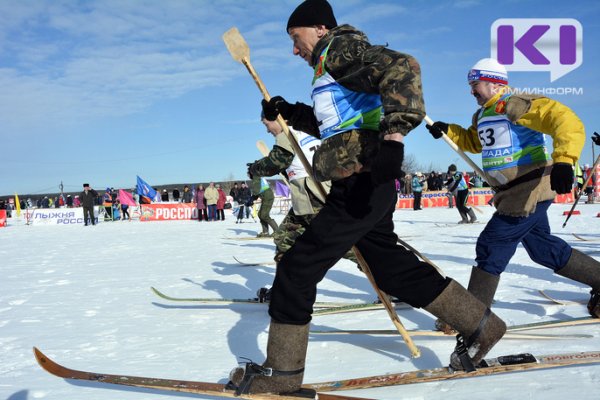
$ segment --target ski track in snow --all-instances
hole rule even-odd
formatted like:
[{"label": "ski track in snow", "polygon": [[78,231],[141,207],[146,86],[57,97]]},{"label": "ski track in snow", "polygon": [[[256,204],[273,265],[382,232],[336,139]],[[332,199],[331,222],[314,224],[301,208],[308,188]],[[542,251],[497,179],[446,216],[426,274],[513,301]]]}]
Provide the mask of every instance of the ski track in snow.
[{"label": "ski track in snow", "polygon": [[[49,375],[36,364],[31,347],[36,346],[58,362],[72,368],[107,373],[224,382],[240,356],[263,362],[265,353],[269,318],[265,308],[242,304],[227,306],[169,302],[151,293],[151,285],[176,297],[252,298],[259,287],[271,284],[275,270],[271,267],[241,267],[231,256],[249,260],[272,260],[274,247],[271,241],[235,241],[222,239],[255,235],[260,229],[259,223],[235,224],[230,212],[225,222],[124,222],[102,223],[94,227],[72,226],[25,226],[16,222],[0,231],[2,278],[0,286],[0,398],[12,400],[52,399],[135,400],[197,398],[212,399],[208,397],[66,381]],[[473,398],[502,399],[508,398],[558,400],[595,398],[600,380],[600,365],[578,367],[347,392],[351,395],[381,399],[457,399]],[[414,338],[423,355],[413,360],[400,337],[359,335],[310,337],[305,382],[311,382],[444,366],[455,344],[452,338]],[[559,300],[587,300],[589,288],[553,274],[530,260],[524,249],[520,246],[500,282],[493,308],[509,325],[587,315],[585,305],[554,305],[536,293],[541,289]],[[460,218],[456,209],[397,210],[394,216],[397,233],[456,280],[466,286],[474,259],[476,238],[494,211],[486,205],[478,216],[480,224],[453,226]],[[529,351],[535,354],[600,350],[600,325],[548,329],[544,333],[582,333],[594,335],[593,339],[531,341],[503,340],[492,350],[490,356]],[[599,258],[599,243],[579,241],[570,234],[600,234],[600,205],[580,205],[581,215],[573,215],[563,230],[564,213],[571,205],[553,204],[549,211],[552,231],[578,249]],[[371,301],[375,298],[368,282],[351,262],[342,259],[327,275],[318,290],[318,301]],[[384,310],[368,312],[315,317],[312,322],[314,329],[394,329]],[[422,310],[399,310],[399,315],[407,329],[432,329],[434,318]],[[279,223],[284,215],[272,213]]]}]

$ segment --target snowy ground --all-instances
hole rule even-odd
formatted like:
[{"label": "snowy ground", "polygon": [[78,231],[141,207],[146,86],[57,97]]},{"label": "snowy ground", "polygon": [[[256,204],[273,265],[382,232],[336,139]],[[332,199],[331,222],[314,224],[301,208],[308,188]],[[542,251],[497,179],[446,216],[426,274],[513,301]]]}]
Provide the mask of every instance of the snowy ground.
[{"label": "snowy ground", "polygon": [[[269,320],[264,305],[215,306],[167,302],[149,291],[152,285],[171,295],[186,297],[253,297],[257,288],[271,283],[274,272],[273,266],[243,267],[234,261],[232,255],[247,261],[271,261],[274,245],[268,241],[238,241],[225,238],[255,235],[260,225],[253,222],[236,225],[230,214],[225,222],[118,222],[89,226],[11,226],[0,230],[0,398],[14,400],[52,399],[121,400],[200,398],[206,397],[61,380],[43,371],[34,360],[31,347],[37,346],[49,356],[66,366],[98,372],[223,382],[240,356],[263,361]],[[598,398],[600,365],[588,366],[356,391],[351,395],[381,399],[508,399],[542,399],[553,400]],[[453,338],[414,338],[423,355],[414,360],[400,338],[385,336],[310,336],[305,382],[311,382],[444,366],[453,347]],[[523,248],[519,248],[501,281],[493,309],[510,325],[586,315],[585,305],[555,306],[539,296],[536,290],[543,289],[559,299],[588,301],[588,288],[555,275],[530,261]],[[398,210],[394,217],[398,234],[465,286],[473,263],[475,241],[484,224],[454,226],[459,217],[457,209],[426,209],[422,211]],[[536,354],[600,350],[600,325],[553,329],[545,333],[587,333],[594,338],[543,341],[503,340],[493,349],[489,356],[528,351]],[[563,230],[565,205],[554,205],[548,210],[553,231],[576,248],[600,258],[600,242],[576,240],[570,233],[583,233],[600,239],[600,205],[580,205],[581,215],[573,216]],[[318,300],[366,302],[375,299],[368,282],[349,261],[340,261],[320,284]],[[322,329],[394,329],[384,310],[313,318],[313,325]],[[434,318],[421,310],[400,310],[400,317],[408,329],[432,329]],[[494,209],[483,206],[479,219],[486,223]],[[284,215],[274,215],[279,222]]]}]

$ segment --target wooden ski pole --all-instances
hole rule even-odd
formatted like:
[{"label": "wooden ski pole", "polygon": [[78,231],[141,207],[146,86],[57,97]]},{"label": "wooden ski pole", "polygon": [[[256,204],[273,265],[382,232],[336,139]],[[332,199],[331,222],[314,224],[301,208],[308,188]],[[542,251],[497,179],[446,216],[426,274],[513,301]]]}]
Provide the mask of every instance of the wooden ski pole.
[{"label": "wooden ski pole", "polygon": [[[487,175],[483,171],[476,163],[472,161],[470,157],[465,154],[447,135],[444,131],[441,138],[472,168],[477,174],[483,178]],[[434,121],[430,117],[426,115],[424,119],[427,125],[433,125]],[[471,205],[475,210],[482,214],[482,211],[475,206]]]},{"label": "wooden ski pole", "polygon": [[[271,97],[259,76],[254,69],[250,61],[250,52],[249,47],[237,28],[233,27],[223,35],[223,39],[234,60],[242,63],[251,75],[263,96],[265,100],[269,101]],[[372,285],[377,295],[384,305],[393,323],[405,342],[414,358],[420,357],[420,351],[414,344],[407,331],[402,324],[391,302],[387,296],[376,284],[369,267],[360,253],[354,245],[352,249],[356,255],[362,270],[368,278]],[[301,161],[305,169],[310,175],[312,168],[299,145],[297,139],[290,131],[284,119],[279,114],[277,120],[285,133],[288,137],[295,152]],[[316,179],[315,181],[321,196],[325,199],[326,193],[324,188]]]},{"label": "wooden ski pole", "polygon": [[591,170],[592,173],[588,176],[583,186],[578,194],[575,199],[573,205],[570,210],[562,226],[564,228],[566,225],[571,216],[579,201],[579,200],[587,187],[592,178],[594,173],[595,173],[597,167],[600,163],[600,154],[595,161],[595,162]]},{"label": "wooden ski pole", "polygon": [[[267,157],[269,155],[270,151],[264,141],[260,140],[259,139],[256,143],[257,148],[259,151],[263,156],[263,157]],[[289,184],[287,176],[286,176],[282,173],[278,174],[280,175],[282,179],[284,184],[289,187]]]}]

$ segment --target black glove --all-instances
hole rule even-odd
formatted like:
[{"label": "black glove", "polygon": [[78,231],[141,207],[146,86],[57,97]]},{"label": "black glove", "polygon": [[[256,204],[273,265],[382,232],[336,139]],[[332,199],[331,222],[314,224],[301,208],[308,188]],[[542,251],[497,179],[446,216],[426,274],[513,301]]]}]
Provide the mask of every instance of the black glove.
[{"label": "black glove", "polygon": [[279,113],[286,121],[290,118],[294,112],[296,106],[287,102],[287,101],[280,96],[276,96],[271,98],[268,102],[264,99],[261,101],[262,107],[263,112],[267,120],[272,121],[276,120]]},{"label": "black glove", "polygon": [[258,197],[252,196],[251,196],[245,204],[245,206],[250,207],[254,204],[254,200]]},{"label": "black glove", "polygon": [[592,141],[597,145],[600,146],[600,134],[599,134],[596,132],[593,133],[595,134],[591,137]]},{"label": "black glove", "polygon": [[247,174],[250,179],[253,179],[253,175],[252,170],[253,163],[247,163]]},{"label": "black glove", "polygon": [[557,163],[553,165],[550,176],[551,185],[551,189],[557,192],[557,194],[565,194],[571,192],[572,188],[573,188],[574,176],[572,165],[565,163]]},{"label": "black glove", "polygon": [[435,139],[440,139],[443,135],[443,133],[447,133],[448,131],[448,124],[440,121],[436,121],[433,125],[426,125],[426,127],[430,133]]},{"label": "black glove", "polygon": [[380,149],[372,165],[372,179],[375,184],[381,184],[396,179],[401,179],[405,175],[402,170],[402,166],[404,155],[404,143],[392,140],[384,140],[381,144]]}]

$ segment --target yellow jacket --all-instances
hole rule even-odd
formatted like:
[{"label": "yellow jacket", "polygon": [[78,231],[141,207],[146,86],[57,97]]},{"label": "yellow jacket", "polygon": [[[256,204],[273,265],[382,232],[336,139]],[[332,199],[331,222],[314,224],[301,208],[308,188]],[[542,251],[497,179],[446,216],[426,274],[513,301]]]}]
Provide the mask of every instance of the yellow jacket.
[{"label": "yellow jacket", "polygon": [[[545,97],[522,95],[512,95],[507,100],[505,110],[508,119],[514,123],[551,136],[553,141],[552,162],[561,163],[575,164],[579,158],[585,142],[585,130],[582,122],[570,108],[559,102]],[[550,168],[551,162],[534,164],[524,168],[509,168],[502,171],[504,183],[489,176],[484,177],[491,186],[500,186],[512,181],[536,169],[547,167],[541,178],[517,184],[509,189],[496,193],[494,203],[501,214],[516,216],[526,216],[535,210],[536,204],[540,201],[554,199],[555,193],[550,188]],[[482,153],[482,147],[477,131],[478,110],[473,116],[471,126],[467,129],[455,124],[449,124],[447,135],[460,149],[473,153]],[[482,107],[487,108],[494,106],[500,98],[510,88],[506,89],[497,94]]]}]

